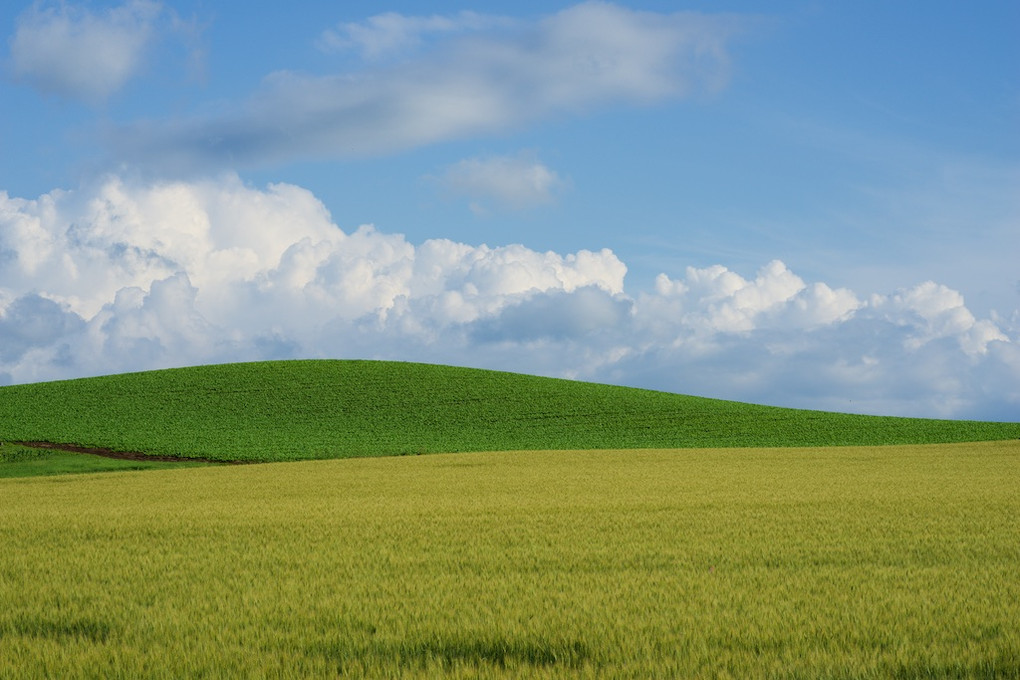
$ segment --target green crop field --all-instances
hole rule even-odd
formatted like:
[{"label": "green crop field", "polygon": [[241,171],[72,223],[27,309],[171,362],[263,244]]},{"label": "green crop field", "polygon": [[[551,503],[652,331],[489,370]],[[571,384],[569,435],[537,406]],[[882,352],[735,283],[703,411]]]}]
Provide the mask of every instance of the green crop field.
[{"label": "green crop field", "polygon": [[196,367],[0,388],[0,441],[47,441],[179,457],[262,461],[485,450],[864,445],[1020,439],[1020,423],[988,423],[861,416],[759,406],[635,389],[480,370],[407,363],[363,361],[290,361]]},{"label": "green crop field", "polygon": [[926,446],[752,449],[506,452],[322,461],[0,480],[0,678],[37,678],[543,677],[550,678],[1020,678],[1020,441]]}]

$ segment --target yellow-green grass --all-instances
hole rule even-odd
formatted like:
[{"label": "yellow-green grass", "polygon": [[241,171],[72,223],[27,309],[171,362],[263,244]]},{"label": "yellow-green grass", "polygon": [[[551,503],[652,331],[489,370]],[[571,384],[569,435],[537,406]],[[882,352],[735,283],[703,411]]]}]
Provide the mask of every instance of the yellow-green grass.
[{"label": "yellow-green grass", "polygon": [[629,388],[457,367],[381,361],[286,361],[194,367],[0,388],[0,441],[46,441],[186,458],[260,461],[491,450],[862,445],[1020,439],[1020,423],[994,423],[867,416],[770,407]]},{"label": "yellow-green grass", "polygon": [[470,677],[1017,678],[1020,667],[1020,442],[923,446],[768,449],[507,452],[361,459],[0,480],[0,678],[337,677]]}]

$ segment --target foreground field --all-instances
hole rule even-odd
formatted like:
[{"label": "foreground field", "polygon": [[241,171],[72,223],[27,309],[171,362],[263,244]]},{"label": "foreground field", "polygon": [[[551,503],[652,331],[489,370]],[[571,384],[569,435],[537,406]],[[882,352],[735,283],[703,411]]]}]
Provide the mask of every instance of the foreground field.
[{"label": "foreground field", "polygon": [[409,363],[369,361],[288,361],[206,366],[0,388],[0,441],[45,441],[177,457],[262,461],[490,450],[865,445],[1020,439],[1020,423],[990,423],[864,416],[769,407],[644,390],[491,371]]},{"label": "foreground field", "polygon": [[0,480],[0,677],[63,677],[466,677],[1017,678],[1020,672],[1020,442],[872,448],[471,453]]}]

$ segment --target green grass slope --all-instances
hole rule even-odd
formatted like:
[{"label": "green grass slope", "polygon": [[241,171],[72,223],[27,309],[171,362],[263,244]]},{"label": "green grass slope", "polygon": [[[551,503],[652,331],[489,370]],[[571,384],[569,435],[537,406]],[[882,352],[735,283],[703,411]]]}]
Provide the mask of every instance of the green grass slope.
[{"label": "green grass slope", "polygon": [[195,461],[187,460],[174,461],[154,460],[127,460],[83,453],[34,448],[7,444],[0,447],[0,479],[99,472],[177,468],[194,466],[204,464]]},{"label": "green grass slope", "polygon": [[285,361],[193,367],[0,388],[0,441],[49,441],[160,455],[228,460],[284,460],[480,450],[860,445],[957,442],[1020,438],[1020,423],[991,423],[864,416],[769,407],[628,388],[473,369],[395,362],[357,361]]}]

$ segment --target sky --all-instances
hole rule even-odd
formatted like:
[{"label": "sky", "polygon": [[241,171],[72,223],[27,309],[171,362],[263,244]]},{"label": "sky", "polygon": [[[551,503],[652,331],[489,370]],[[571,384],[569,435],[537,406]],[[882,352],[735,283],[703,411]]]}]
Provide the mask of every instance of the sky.
[{"label": "sky", "polygon": [[0,16],[0,385],[201,364],[293,358],[358,358],[421,361],[523,372],[783,406],[907,416],[1020,420],[1020,55],[1015,36],[1020,4],[1011,1],[900,3],[855,1],[538,3],[366,2],[247,3],[206,0],[7,2]]}]

